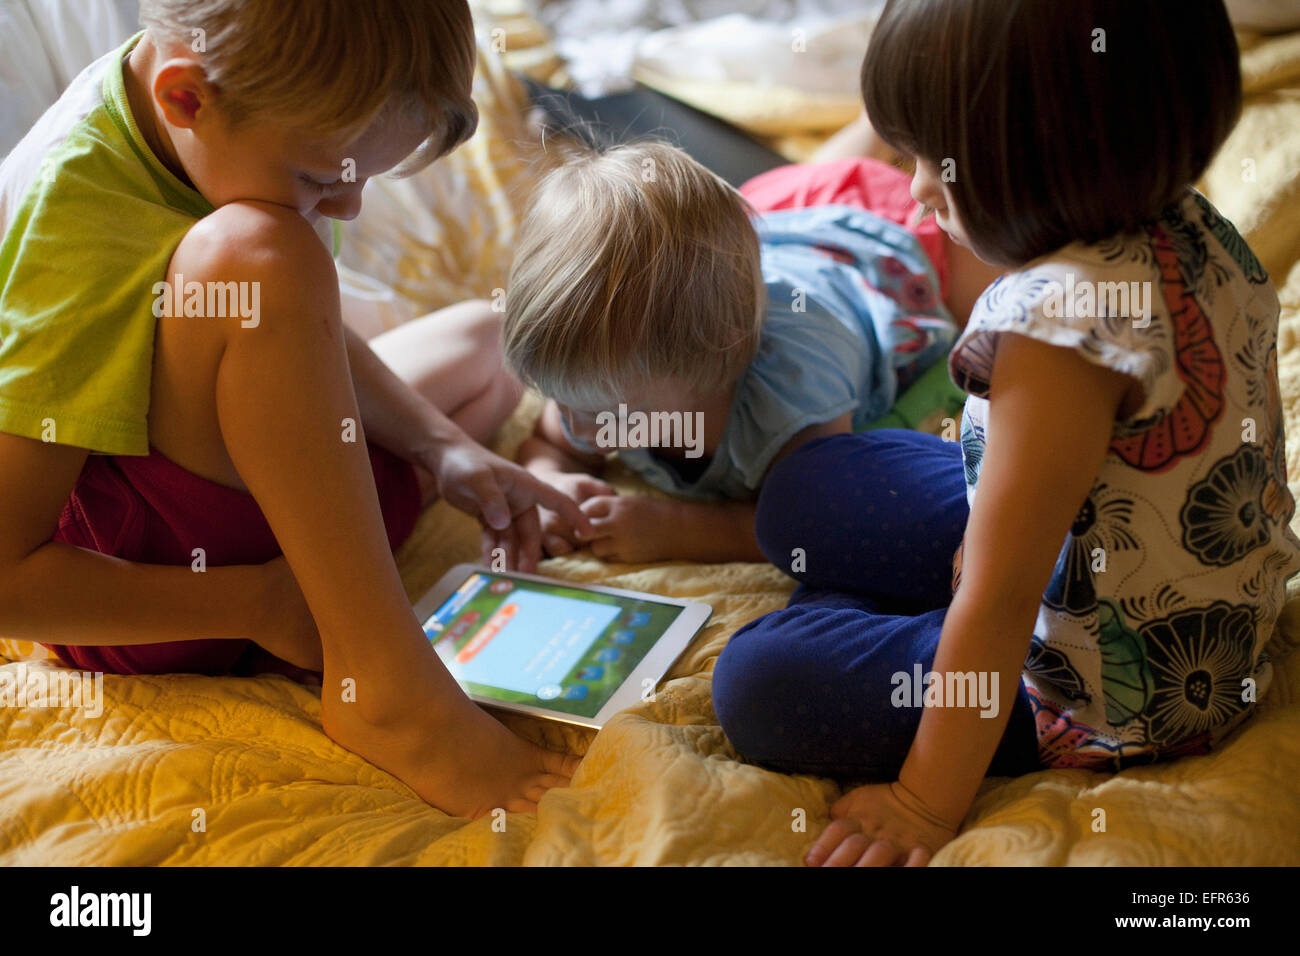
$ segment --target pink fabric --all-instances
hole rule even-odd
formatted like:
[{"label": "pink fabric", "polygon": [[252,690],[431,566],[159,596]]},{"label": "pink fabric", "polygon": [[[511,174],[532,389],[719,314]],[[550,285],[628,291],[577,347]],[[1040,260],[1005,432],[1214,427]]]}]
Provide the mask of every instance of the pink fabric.
[{"label": "pink fabric", "polygon": [[[244,492],[223,486],[191,473],[153,449],[149,456],[90,456],[61,515],[54,540],[144,564],[192,565],[194,548],[204,548],[207,566],[267,563],[282,552],[254,497]],[[298,670],[246,640],[199,640],[128,646],[76,646],[48,645],[66,664],[80,669],[122,674],[145,674],[183,672],[217,674],[271,670],[292,674]],[[395,550],[410,535],[420,511],[420,492],[414,466],[372,443],[368,449],[390,545]]]},{"label": "pink fabric", "polygon": [[946,299],[948,288],[948,266],[944,252],[944,235],[932,216],[919,223],[915,222],[920,206],[910,195],[910,178],[898,169],[874,159],[852,157],[823,163],[782,166],[759,175],[742,185],[740,192],[759,213],[834,204],[858,207],[903,226],[917,238],[939,277],[942,296]]}]

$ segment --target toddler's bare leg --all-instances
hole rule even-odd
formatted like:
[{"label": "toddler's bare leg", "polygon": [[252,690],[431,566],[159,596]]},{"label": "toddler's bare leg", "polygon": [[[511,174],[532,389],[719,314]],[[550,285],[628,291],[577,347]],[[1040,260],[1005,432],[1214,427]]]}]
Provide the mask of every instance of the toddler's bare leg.
[{"label": "toddler's bare leg", "polygon": [[828,139],[809,159],[814,163],[826,162],[849,157],[863,157],[876,159],[889,164],[896,164],[900,159],[900,155],[877,134],[864,110],[859,116]]},{"label": "toddler's bare leg", "polygon": [[369,340],[372,350],[407,383],[457,423],[467,434],[481,443],[489,442],[518,404],[524,389],[503,365],[500,344],[501,315],[485,300],[471,300],[436,311]]}]

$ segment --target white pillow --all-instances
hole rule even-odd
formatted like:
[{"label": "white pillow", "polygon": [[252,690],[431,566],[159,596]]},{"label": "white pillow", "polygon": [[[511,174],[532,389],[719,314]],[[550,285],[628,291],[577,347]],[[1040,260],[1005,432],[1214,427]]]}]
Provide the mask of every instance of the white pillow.
[{"label": "white pillow", "polygon": [[60,92],[88,65],[126,40],[138,30],[139,7],[138,0],[25,0],[21,5],[26,6],[38,31]]},{"label": "white pillow", "polygon": [[138,29],[138,0],[0,0],[0,158],[9,152],[83,68],[124,41]]},{"label": "white pillow", "polygon": [[0,3],[0,157],[6,155],[56,98],[62,87],[57,84],[37,30],[25,5],[20,3]]}]

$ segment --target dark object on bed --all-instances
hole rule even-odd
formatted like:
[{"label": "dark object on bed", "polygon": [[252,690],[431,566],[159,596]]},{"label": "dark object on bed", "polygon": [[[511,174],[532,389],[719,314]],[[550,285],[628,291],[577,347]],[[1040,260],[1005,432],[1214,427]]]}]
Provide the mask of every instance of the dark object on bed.
[{"label": "dark object on bed", "polygon": [[790,163],[787,159],[735,127],[715,117],[642,85],[628,91],[589,99],[577,93],[557,90],[525,79],[533,103],[544,111],[550,128],[578,136],[595,147],[606,147],[641,138],[655,137],[674,144],[735,187],[763,172]]}]

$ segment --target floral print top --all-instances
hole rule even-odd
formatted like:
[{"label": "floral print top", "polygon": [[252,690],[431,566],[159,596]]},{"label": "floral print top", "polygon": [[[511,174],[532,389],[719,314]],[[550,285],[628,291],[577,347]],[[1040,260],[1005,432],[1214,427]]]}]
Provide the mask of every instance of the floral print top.
[{"label": "floral print top", "polygon": [[[1284,601],[1286,580],[1300,568],[1300,542],[1288,527],[1296,506],[1288,487],[1277,366],[1278,299],[1266,273],[1236,229],[1200,194],[1191,190],[1142,232],[1091,245],[1075,244],[1002,277],[984,293],[949,359],[953,380],[968,393],[961,433],[968,499],[974,501],[988,435],[988,383],[999,338],[1008,331],[1072,350],[1084,359],[1132,377],[1142,396],[1140,408],[1115,423],[1108,453],[1065,541],[1041,604],[1023,674],[1036,716],[1041,761],[1048,767],[1116,768],[1165,756],[1203,752],[1250,713],[1270,681],[1271,667],[1263,651]],[[954,562],[954,589],[960,584],[960,548]]]}]

